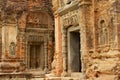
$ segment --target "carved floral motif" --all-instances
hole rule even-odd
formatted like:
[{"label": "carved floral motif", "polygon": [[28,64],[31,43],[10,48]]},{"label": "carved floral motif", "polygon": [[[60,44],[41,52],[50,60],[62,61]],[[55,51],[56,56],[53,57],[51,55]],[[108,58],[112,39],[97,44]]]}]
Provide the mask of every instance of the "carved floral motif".
[{"label": "carved floral motif", "polygon": [[72,11],[62,16],[62,20],[64,28],[66,28],[70,26],[77,26],[79,23],[78,19],[79,21],[78,16],[78,10],[73,10],[75,11]]}]

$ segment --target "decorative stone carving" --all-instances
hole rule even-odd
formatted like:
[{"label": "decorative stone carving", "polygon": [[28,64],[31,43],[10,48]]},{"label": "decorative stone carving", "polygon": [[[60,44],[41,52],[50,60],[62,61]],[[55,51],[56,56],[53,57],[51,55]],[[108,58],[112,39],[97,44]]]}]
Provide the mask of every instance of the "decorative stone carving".
[{"label": "decorative stone carving", "polygon": [[37,28],[47,28],[48,24],[39,24],[38,22],[38,25],[32,24],[33,23],[29,24],[31,23],[27,24],[27,26],[30,28],[34,28],[32,27]]},{"label": "decorative stone carving", "polygon": [[108,43],[108,29],[106,25],[104,20],[101,20],[99,26],[98,24],[99,28],[99,36],[98,43],[99,45],[103,45]]},{"label": "decorative stone carving", "polygon": [[118,13],[120,13],[120,1],[119,0],[115,0],[113,4],[112,5],[113,10]]},{"label": "decorative stone carving", "polygon": [[66,43],[67,39],[67,33],[66,29],[63,29],[63,30],[62,34],[63,33],[62,37],[63,41],[62,45],[63,47],[62,51],[63,63],[63,69],[62,76],[67,76],[67,46],[66,48],[67,42]]},{"label": "decorative stone carving", "polygon": [[35,16],[30,15],[32,16],[28,16],[28,23],[32,23],[32,22],[36,23],[40,23],[40,21],[39,17],[34,15]]},{"label": "decorative stone carving", "polygon": [[[3,39],[2,42],[2,47],[0,47],[0,50],[5,47],[5,49],[3,53],[4,56],[5,54],[5,59],[9,64],[13,65],[13,64],[16,65],[15,63],[23,62],[26,64],[21,64],[19,68],[20,71],[24,71],[28,58],[29,57],[28,52],[30,52],[29,47],[29,43],[31,43],[35,45],[34,47],[38,47],[39,45],[39,48],[36,48],[37,55],[40,51],[47,55],[48,53],[48,48],[49,42],[48,44],[49,39],[46,38],[46,42],[44,37],[48,37],[49,33],[51,35],[49,32],[48,27],[53,30],[53,26],[50,26],[53,24],[53,20],[52,18],[53,16],[51,8],[53,6],[49,5],[51,4],[51,0],[28,0],[1,0],[0,3],[0,14],[1,20],[2,28],[6,28],[2,30],[4,30],[4,32],[2,32],[2,38],[4,38],[5,37],[4,41]],[[41,64],[40,66],[46,66],[47,67],[51,65],[45,64],[47,65],[44,65],[45,63],[43,60],[43,65]],[[46,62],[47,64],[47,58],[49,57],[46,55]],[[14,39],[14,40],[13,39],[13,35],[11,34],[15,34]],[[5,40],[5,46],[3,46],[4,42]],[[53,50],[53,48],[49,48],[50,50]],[[9,52],[11,56],[9,56],[8,52]],[[42,59],[38,56],[41,60],[42,62]],[[44,58],[44,55],[41,57]],[[12,38],[9,40],[8,38],[10,38]],[[50,44],[54,46],[52,43]],[[8,69],[10,69],[9,67],[8,65]],[[9,37],[7,38],[6,38],[6,36]],[[13,41],[16,41],[14,42],[10,42]],[[54,38],[53,37],[53,36],[50,37]],[[35,64],[38,65],[38,63]],[[7,68],[4,69],[7,70]],[[13,31],[15,31],[16,29],[16,32]],[[6,47],[7,44],[7,49]],[[36,60],[38,61],[37,58]],[[12,62],[12,64],[11,63],[9,62]],[[12,71],[14,70],[13,68]],[[4,24],[5,22],[5,26]],[[13,29],[14,26],[14,30]],[[6,56],[7,54],[7,58]],[[36,69],[38,69],[37,67]],[[46,45],[43,45],[44,44]],[[43,48],[44,47],[46,48]]]},{"label": "decorative stone carving", "polygon": [[16,53],[16,46],[15,42],[11,42],[10,45],[10,55],[14,56]]},{"label": "decorative stone carving", "polygon": [[38,41],[43,42],[44,40],[44,38],[40,36],[37,36],[33,35],[35,36],[30,36],[28,37],[28,41]]},{"label": "decorative stone carving", "polygon": [[36,12],[32,12],[28,15],[27,20],[27,26],[30,28],[34,28],[32,27],[37,28],[47,28],[48,26],[48,17],[46,13],[41,13],[43,12],[38,13]]},{"label": "decorative stone carving", "polygon": [[77,26],[79,24],[78,17],[78,10],[73,10],[75,11],[72,11],[62,16],[63,27],[66,28],[68,28],[70,26]]}]

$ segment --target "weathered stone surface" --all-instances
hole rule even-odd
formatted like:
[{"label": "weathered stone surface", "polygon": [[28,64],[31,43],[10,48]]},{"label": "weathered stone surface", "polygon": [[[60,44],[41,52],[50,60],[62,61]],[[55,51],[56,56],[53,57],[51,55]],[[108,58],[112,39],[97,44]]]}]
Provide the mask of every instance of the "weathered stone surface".
[{"label": "weathered stone surface", "polygon": [[[15,73],[24,72],[28,72],[32,74],[34,74],[35,73],[31,71],[33,70],[36,70],[36,72],[41,71],[47,70],[49,72],[47,72],[48,74],[51,70],[51,64],[53,60],[54,50],[54,31],[53,20],[52,5],[51,0],[1,0],[0,3],[0,58],[2,58],[0,62],[0,72],[3,73],[12,73],[17,72]],[[36,75],[31,75],[31,77],[36,77]],[[47,71],[43,72],[46,73],[46,72]]]},{"label": "weathered stone surface", "polygon": [[119,77],[116,75],[100,75],[100,77],[99,78],[95,78],[95,80],[119,80]]},{"label": "weathered stone surface", "polygon": [[[16,71],[24,72],[25,71],[30,71],[34,80],[39,80],[44,78],[38,74],[41,70],[45,73],[52,73],[44,76],[47,80],[119,80],[120,76],[120,33],[119,35],[120,29],[120,9],[119,11],[120,5],[120,0],[4,0],[6,1],[1,0],[0,3],[0,52],[1,61],[0,66],[1,72],[6,70],[11,72]],[[26,64],[19,64],[23,62]],[[54,24],[55,26],[55,33],[54,30]],[[51,3],[51,2],[53,3],[53,8]],[[53,15],[54,13],[54,21],[53,19]],[[55,37],[55,42],[53,41]],[[53,49],[55,45],[55,50]]]},{"label": "weathered stone surface", "polygon": [[[69,38],[70,40],[69,31],[71,27],[72,29],[70,30],[74,32],[76,31],[78,30],[80,34],[80,52],[82,63],[82,68],[83,80],[119,80],[119,77],[118,77],[120,69],[118,67],[120,62],[119,61],[120,48],[119,43],[120,45],[119,31],[119,24],[120,22],[118,18],[120,17],[119,6],[120,1],[118,0],[72,0],[68,0],[68,3],[67,0],[61,0],[60,2],[57,0],[53,1],[53,5],[55,20],[55,33],[56,31],[55,40],[56,46],[55,44],[56,51],[54,52],[59,52],[59,50],[63,50],[59,54],[63,53],[62,54],[63,63],[60,63],[64,65],[63,66],[62,72],[67,74],[68,77],[72,73],[71,70],[69,63],[73,63],[69,61],[74,57],[72,57],[74,54],[73,52],[71,57],[70,55],[70,50],[69,46],[74,46],[69,44],[70,42]],[[60,20],[56,18],[56,15],[59,15]],[[59,40],[62,35],[62,40],[63,41]],[[74,22],[78,24],[74,26]],[[62,43],[62,47],[58,45]],[[78,15],[77,16],[75,19],[74,15]],[[77,25],[78,26],[77,30],[76,29]],[[54,60],[59,60],[58,58]],[[60,35],[57,34],[61,33],[61,35]],[[55,65],[59,65],[59,63]],[[77,47],[76,50],[77,52]]]}]

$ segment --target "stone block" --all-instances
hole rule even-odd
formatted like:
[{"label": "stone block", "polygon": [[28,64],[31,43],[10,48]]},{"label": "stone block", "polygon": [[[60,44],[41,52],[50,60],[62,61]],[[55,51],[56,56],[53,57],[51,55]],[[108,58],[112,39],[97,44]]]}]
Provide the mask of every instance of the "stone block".
[{"label": "stone block", "polygon": [[95,80],[119,80],[118,76],[116,75],[100,75],[99,77],[94,79]]},{"label": "stone block", "polygon": [[61,80],[61,78],[56,76],[53,74],[46,74],[45,77],[46,79],[44,80]]},{"label": "stone block", "polygon": [[71,78],[72,76],[73,80],[82,80],[83,76],[82,73],[78,72],[73,72],[75,73],[71,73]]},{"label": "stone block", "polygon": [[33,79],[29,79],[32,80],[46,80],[43,78],[31,78]]},{"label": "stone block", "polygon": [[74,80],[70,77],[62,77],[61,80]]},{"label": "stone block", "polygon": [[8,78],[0,78],[0,80],[28,80],[25,78],[10,78],[12,79]]},{"label": "stone block", "polygon": [[48,78],[44,79],[46,80],[61,80],[61,78],[59,77],[50,77]]}]

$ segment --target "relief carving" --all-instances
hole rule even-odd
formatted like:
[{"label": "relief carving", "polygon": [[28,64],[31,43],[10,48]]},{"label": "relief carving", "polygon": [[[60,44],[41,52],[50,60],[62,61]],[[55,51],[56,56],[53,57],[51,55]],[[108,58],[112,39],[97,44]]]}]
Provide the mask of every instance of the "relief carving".
[{"label": "relief carving", "polygon": [[32,16],[32,15],[28,17],[28,22],[30,23],[34,22],[35,23],[40,23],[40,21],[39,17],[35,16]]},{"label": "relief carving", "polygon": [[77,15],[73,15],[75,16],[72,16],[68,18],[63,19],[63,25],[65,28],[72,25],[74,26],[78,25],[78,19]]},{"label": "relief carving", "polygon": [[115,23],[119,23],[120,21],[120,19],[118,18],[120,15],[120,1],[118,0],[115,1],[114,0],[111,6],[108,11],[109,11],[109,15],[112,17],[110,17],[109,26],[111,27],[109,27],[110,41],[111,46],[112,44],[111,48],[113,49],[117,47],[118,46],[118,42],[115,41],[117,40],[115,40],[119,33],[118,34],[119,30],[119,27],[118,29],[118,33],[116,30],[116,29],[119,25]]},{"label": "relief carving", "polygon": [[110,36],[110,40],[109,38],[110,42],[113,42],[113,39],[115,39],[114,26],[113,22],[114,24],[113,19],[113,17],[110,18],[109,26]]},{"label": "relief carving", "polygon": [[120,1],[119,0],[115,0],[115,1],[112,5],[112,6],[113,9],[111,9],[118,13],[120,13]]},{"label": "relief carving", "polygon": [[28,38],[28,41],[32,41],[30,42],[34,41],[38,41],[43,42],[44,40],[44,38],[40,36],[34,36],[30,35]]},{"label": "relief carving", "polygon": [[109,20],[108,22],[109,19],[106,19],[102,17],[102,18],[99,19],[98,24],[98,32],[97,30],[98,34],[97,36],[98,44],[98,50],[99,54],[101,52],[108,52],[110,49],[110,36],[111,36],[109,31],[110,29],[110,24],[108,24]]},{"label": "relief carving", "polygon": [[79,25],[79,23],[78,14],[77,16],[78,12],[76,9],[75,11],[71,12],[68,13],[63,16],[62,17],[63,21],[62,19],[64,28],[66,28],[70,26],[75,26]]},{"label": "relief carving", "polygon": [[27,20],[27,26],[30,28],[34,28],[32,27],[37,28],[47,28],[48,26],[48,18],[46,14],[42,13],[32,12],[34,13],[30,12],[32,13],[28,15]]},{"label": "relief carving", "polygon": [[109,32],[108,31],[108,27],[107,23],[105,19],[100,19],[98,23],[98,45],[103,45],[108,44],[109,41],[108,36]]},{"label": "relief carving", "polygon": [[32,27],[37,28],[47,28],[48,26],[48,24],[41,24],[37,25],[35,24],[29,23],[26,25],[30,28],[34,28]]},{"label": "relief carving", "polygon": [[10,55],[14,56],[16,52],[16,46],[15,42],[11,42],[10,45]]}]

